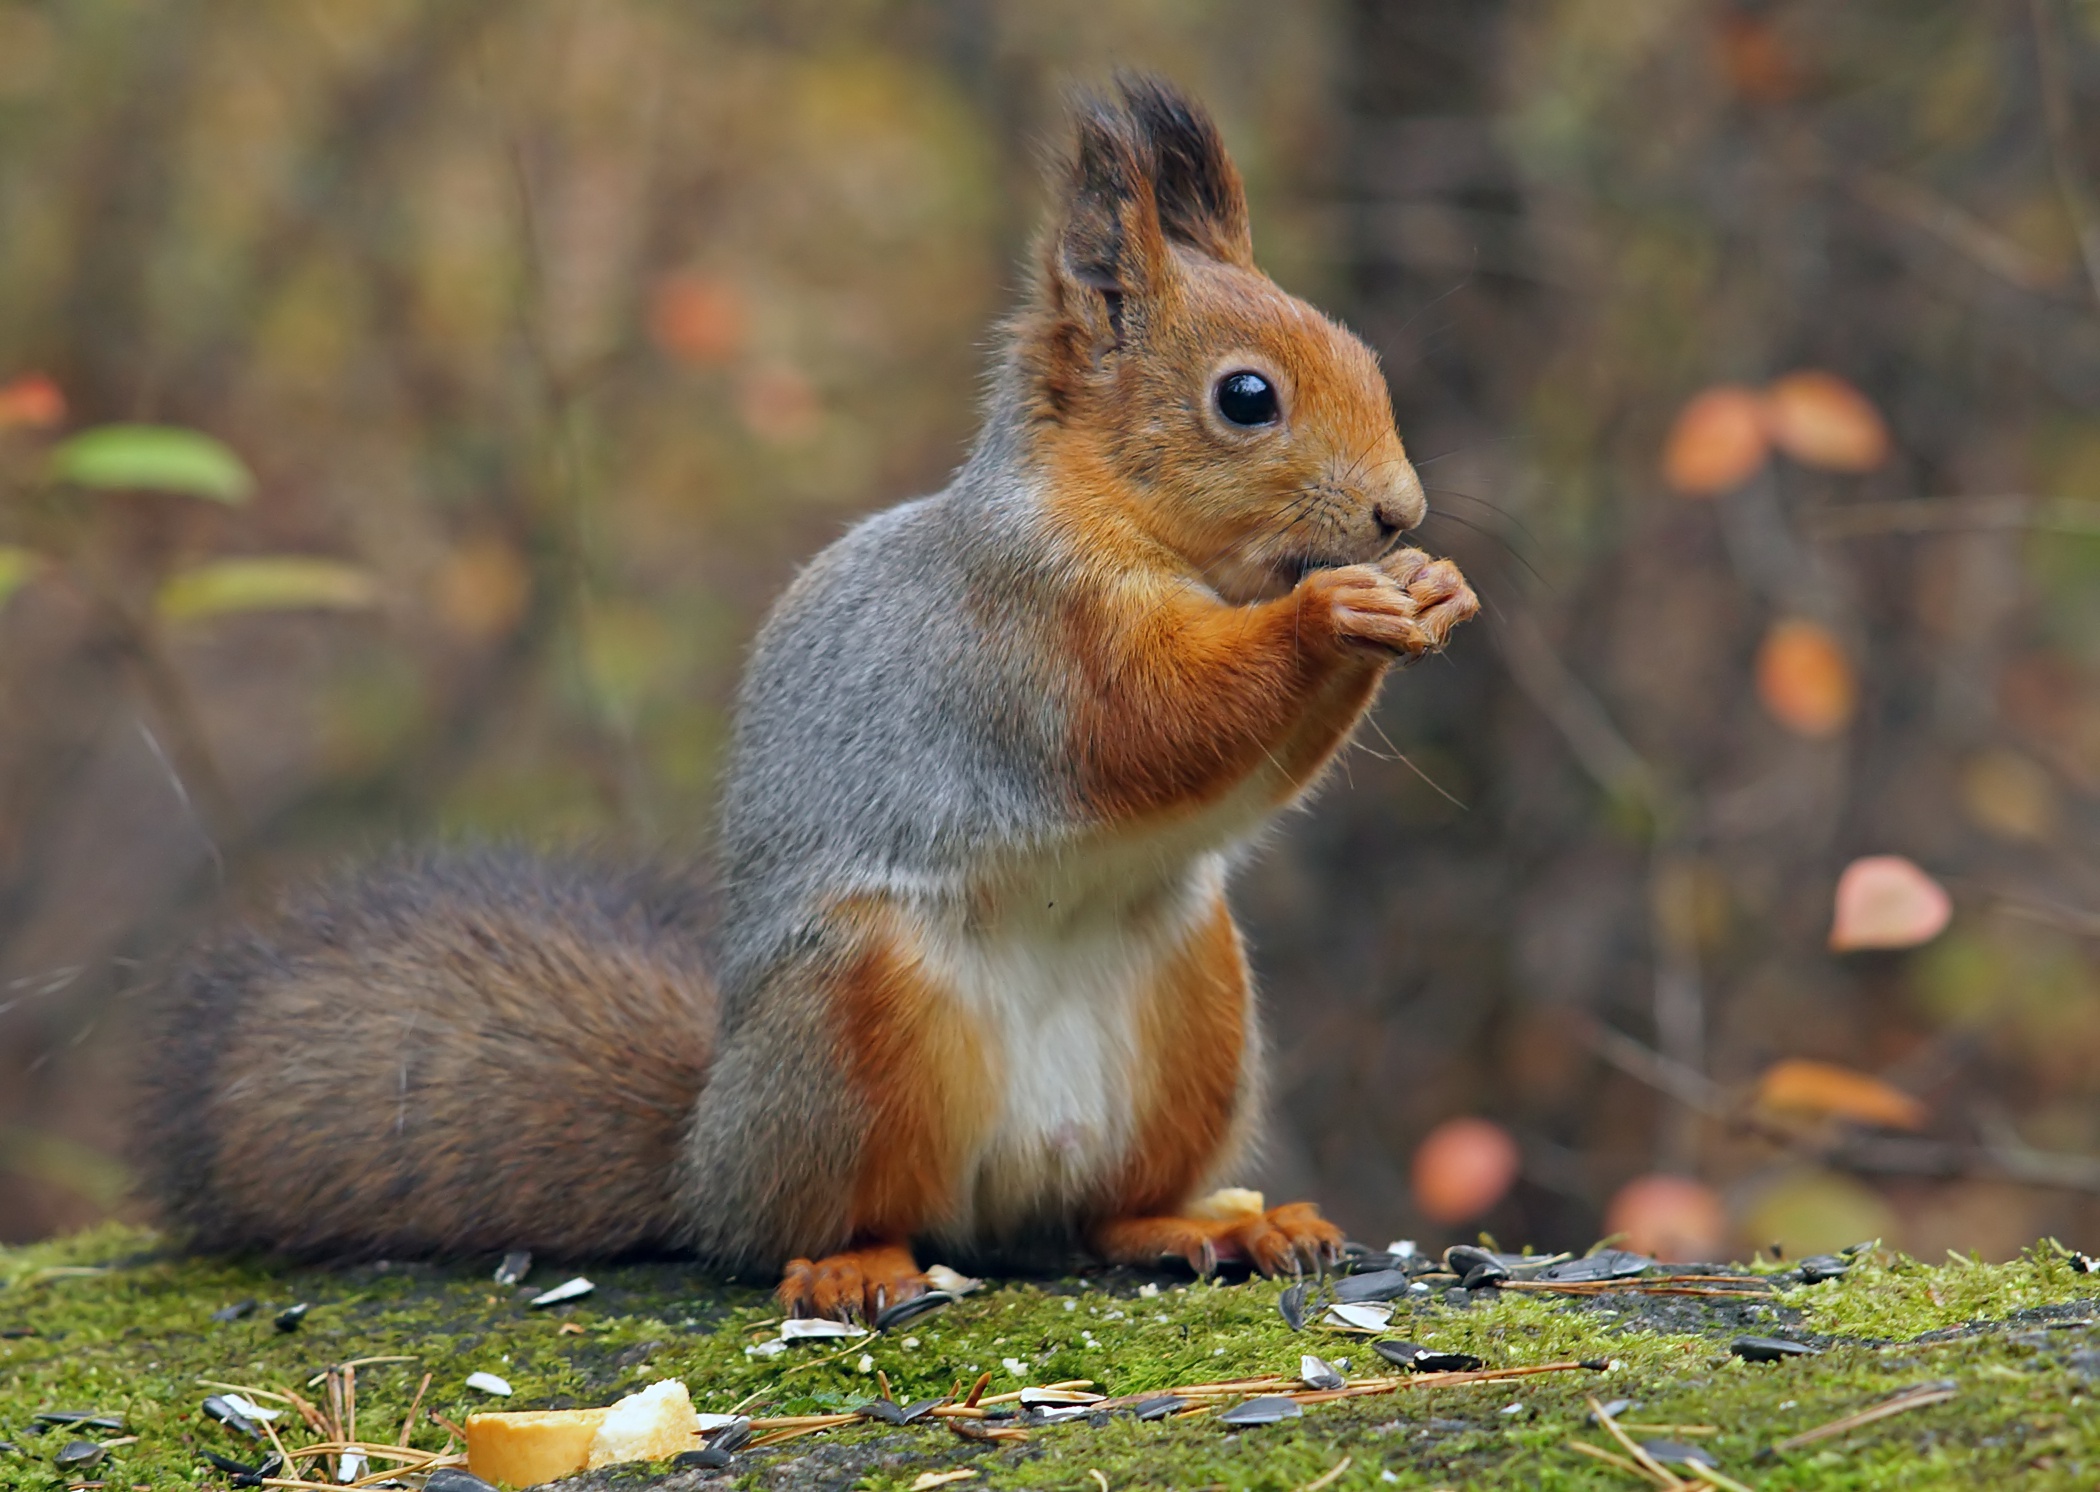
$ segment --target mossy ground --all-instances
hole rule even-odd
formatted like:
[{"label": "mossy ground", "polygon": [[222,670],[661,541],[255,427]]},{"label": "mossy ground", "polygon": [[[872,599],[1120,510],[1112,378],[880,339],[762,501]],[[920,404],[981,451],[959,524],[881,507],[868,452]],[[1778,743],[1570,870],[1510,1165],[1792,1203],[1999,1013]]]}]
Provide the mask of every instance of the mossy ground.
[{"label": "mossy ground", "polygon": [[[1584,1421],[1586,1395],[1637,1400],[1636,1422],[1717,1426],[1704,1443],[1730,1475],[1758,1489],[1973,1487],[2017,1478],[2021,1487],[2091,1486],[2100,1474],[2100,1419],[2087,1375],[2100,1371],[2097,1284],[2046,1247],[2008,1265],[1926,1264],[1885,1255],[1838,1281],[1783,1290],[1770,1303],[1625,1296],[1590,1300],[1476,1293],[1469,1305],[1403,1305],[1392,1334],[1481,1356],[1494,1366],[1602,1356],[1615,1368],[1467,1387],[1415,1390],[1309,1409],[1301,1420],[1235,1434],[1204,1417],[1163,1424],[1077,1422],[1037,1430],[1025,1446],[975,1447],[938,1428],[853,1427],[742,1455],[721,1483],[760,1488],[904,1489],[923,1471],[969,1467],[981,1474],[963,1487],[1137,1487],[1298,1488],[1352,1458],[1332,1487],[1636,1488],[1636,1480],[1566,1449],[1570,1436],[1605,1443]],[[764,1289],[715,1284],[673,1263],[588,1268],[597,1292],[574,1305],[531,1311],[525,1300],[563,1276],[543,1267],[524,1290],[492,1285],[485,1268],[394,1265],[327,1270],[175,1257],[144,1232],[110,1227],[56,1243],[0,1252],[0,1440],[0,1487],[64,1488],[49,1458],[70,1434],[28,1435],[31,1414],[59,1408],[122,1415],[131,1436],[94,1475],[111,1488],[226,1487],[197,1452],[249,1455],[249,1445],[199,1413],[204,1380],[301,1389],[328,1363],[403,1354],[416,1359],[359,1371],[359,1422],[366,1439],[393,1439],[422,1372],[434,1374],[427,1404],[451,1419],[498,1403],[463,1386],[469,1372],[491,1370],[515,1386],[509,1408],[603,1403],[666,1374],[684,1378],[701,1409],[783,1414],[831,1410],[872,1397],[878,1367],[901,1399],[938,1394],[989,1369],[995,1390],[1062,1379],[1093,1378],[1115,1393],[1294,1369],[1303,1350],[1371,1368],[1368,1339],[1289,1330],[1276,1311],[1276,1283],[1212,1285],[1121,1271],[1005,1283],[842,1354],[806,1345],[769,1359],[745,1353],[775,1314]],[[1946,1379],[1958,1396],[1773,1461],[1754,1459],[1771,1442],[1859,1409],[1896,1390]],[[1726,1344],[1742,1331],[1789,1334],[1827,1347],[1823,1355],[1760,1368],[1735,1361]],[[710,1486],[709,1474],[636,1467],[587,1479],[591,1487]],[[297,1332],[278,1332],[274,1312],[301,1299],[314,1307]],[[261,1307],[245,1320],[213,1322],[212,1311],[253,1297]],[[416,1443],[443,1441],[426,1421]]]}]

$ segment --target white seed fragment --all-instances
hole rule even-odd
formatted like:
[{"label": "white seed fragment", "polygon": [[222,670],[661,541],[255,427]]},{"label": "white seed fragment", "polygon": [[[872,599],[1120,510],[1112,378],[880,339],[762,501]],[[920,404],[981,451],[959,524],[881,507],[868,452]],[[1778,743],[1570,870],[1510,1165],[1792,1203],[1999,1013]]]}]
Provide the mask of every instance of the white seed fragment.
[{"label": "white seed fragment", "polygon": [[873,1373],[876,1365],[871,1354],[863,1353],[856,1363],[857,1371],[864,1375]]},{"label": "white seed fragment", "polygon": [[824,1339],[855,1338],[869,1334],[867,1329],[851,1323],[825,1318],[804,1318],[783,1320],[780,1327],[780,1339],[785,1342]]},{"label": "white seed fragment", "polygon": [[1385,1330],[1391,1319],[1394,1309],[1390,1304],[1379,1302],[1337,1303],[1330,1305],[1323,1324],[1346,1330],[1375,1333]]},{"label": "white seed fragment", "polygon": [[536,1308],[562,1303],[590,1294],[595,1288],[594,1284],[586,1278],[579,1276],[570,1279],[532,1298],[528,1305]]},{"label": "white seed fragment", "polygon": [[962,1295],[982,1288],[983,1280],[964,1275],[945,1265],[935,1264],[926,1268],[923,1272],[931,1288],[957,1295]]},{"label": "white seed fragment", "polygon": [[466,1387],[497,1396],[512,1396],[513,1389],[510,1383],[497,1375],[483,1371],[477,1371],[468,1375],[465,1381]]},{"label": "white seed fragment", "polygon": [[247,1418],[255,1420],[274,1420],[282,1415],[283,1410],[266,1408],[257,1405],[239,1393],[227,1392],[221,1395],[226,1404]]}]

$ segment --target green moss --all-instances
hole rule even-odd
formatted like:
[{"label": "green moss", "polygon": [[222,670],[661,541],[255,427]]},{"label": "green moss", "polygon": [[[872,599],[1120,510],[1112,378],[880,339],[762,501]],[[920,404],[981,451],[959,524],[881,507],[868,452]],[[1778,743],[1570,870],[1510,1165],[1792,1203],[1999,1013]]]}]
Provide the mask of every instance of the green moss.
[{"label": "green moss", "polygon": [[[1780,1290],[1768,1301],[1485,1296],[1460,1309],[1436,1300],[1401,1308],[1392,1333],[1504,1364],[1607,1358],[1612,1368],[1314,1406],[1298,1421],[1235,1434],[1208,1419],[1049,1426],[1020,1446],[972,1446],[937,1428],[852,1427],[739,1457],[738,1482],[754,1486],[903,1489],[927,1469],[973,1467],[986,1488],[1132,1486],[1293,1489],[1352,1459],[1333,1487],[1631,1488],[1626,1476],[1565,1449],[1569,1436],[1605,1443],[1584,1421],[1586,1396],[1635,1398],[1634,1422],[1715,1426],[1705,1443],[1731,1475],[1757,1488],[1967,1487],[2018,1476],[2021,1486],[2090,1486],[2100,1470],[2100,1427],[2078,1353],[2100,1347],[2092,1283],[2049,1246],[2002,1266],[1877,1256],[1840,1281]],[[205,1380],[301,1390],[326,1365],[357,1357],[412,1356],[359,1370],[359,1424],[368,1438],[393,1439],[424,1371],[433,1374],[427,1404],[452,1420],[496,1402],[463,1386],[469,1372],[494,1371],[516,1388],[508,1407],[603,1403],[663,1375],[684,1378],[701,1408],[783,1414],[849,1407],[873,1395],[879,1369],[900,1399],[936,1395],[989,1370],[994,1389],[1086,1377],[1119,1394],[1294,1368],[1303,1350],[1370,1369],[1369,1339],[1286,1328],[1270,1282],[1223,1286],[1124,1272],[1003,1284],[881,1339],[764,1357],[745,1349],[772,1336],[773,1307],[764,1289],[714,1283],[674,1264],[589,1268],[598,1291],[575,1304],[538,1312],[476,1267],[371,1266],[335,1271],[170,1256],[149,1233],[112,1227],[0,1256],[0,1435],[24,1448],[0,1455],[0,1485],[40,1491],[64,1486],[49,1457],[71,1435],[28,1436],[29,1416],[50,1408],[121,1414],[136,1442],[114,1448],[103,1474],[111,1487],[223,1487],[197,1452],[247,1456],[248,1444],[199,1413]],[[1855,1411],[1906,1386],[1951,1379],[1959,1396],[1773,1461],[1755,1457],[1776,1440]],[[1823,1355],[1772,1366],[1743,1365],[1727,1344],[1744,1331],[1793,1335],[1825,1346]],[[631,1467],[574,1486],[646,1486],[662,1473]],[[313,1307],[297,1332],[277,1331],[274,1313],[301,1299]],[[260,1307],[244,1320],[215,1322],[211,1312],[253,1298]],[[436,1447],[445,1437],[426,1422],[415,1441]]]}]

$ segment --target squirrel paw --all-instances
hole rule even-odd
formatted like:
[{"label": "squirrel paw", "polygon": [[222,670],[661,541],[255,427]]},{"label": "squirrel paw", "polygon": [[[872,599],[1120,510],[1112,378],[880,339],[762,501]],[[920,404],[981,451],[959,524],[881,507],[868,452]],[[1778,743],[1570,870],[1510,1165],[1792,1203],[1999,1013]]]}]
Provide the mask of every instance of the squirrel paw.
[{"label": "squirrel paw", "polygon": [[1454,627],[1478,613],[1479,601],[1454,563],[1406,547],[1373,564],[1347,566],[1308,577],[1324,594],[1335,636],[1411,658],[1442,649]]},{"label": "squirrel paw", "polygon": [[1093,1237],[1094,1250],[1108,1262],[1147,1265],[1174,1257],[1186,1261],[1199,1276],[1209,1276],[1222,1261],[1245,1261],[1265,1275],[1324,1269],[1341,1259],[1342,1232],[1322,1217],[1314,1203],[1284,1204],[1261,1213],[1219,1220],[1178,1217],[1145,1217],[1118,1219],[1097,1227]]},{"label": "squirrel paw", "polygon": [[775,1295],[790,1316],[873,1321],[885,1308],[923,1294],[928,1287],[907,1245],[883,1244],[834,1254],[815,1261],[799,1258],[788,1262]]}]

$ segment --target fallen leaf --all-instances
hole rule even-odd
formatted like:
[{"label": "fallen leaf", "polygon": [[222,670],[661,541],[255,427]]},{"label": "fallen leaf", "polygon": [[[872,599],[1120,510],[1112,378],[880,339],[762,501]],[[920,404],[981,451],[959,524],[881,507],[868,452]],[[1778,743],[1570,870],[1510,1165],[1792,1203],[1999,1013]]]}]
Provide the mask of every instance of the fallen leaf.
[{"label": "fallen leaf", "polygon": [[375,605],[379,588],[370,572],[342,562],[306,556],[269,556],[220,560],[177,573],[162,585],[155,603],[164,620],[183,621],[236,612],[309,609],[356,610]]},{"label": "fallen leaf", "polygon": [[1682,1261],[1714,1258],[1724,1250],[1729,1233],[1726,1209],[1715,1190],[1690,1177],[1659,1173],[1641,1176],[1623,1185],[1610,1199],[1603,1222],[1607,1234],[1620,1234],[1627,1249],[1665,1261]]},{"label": "fallen leaf", "polygon": [[1416,1148],[1412,1164],[1412,1189],[1417,1205],[1426,1216],[1439,1223],[1456,1224],[1478,1217],[1501,1199],[1519,1175],[1520,1157],[1516,1142],[1502,1127],[1484,1119],[1469,1117],[1448,1120],[1435,1127]]},{"label": "fallen leaf", "polygon": [[1887,458],[1890,444],[1887,428],[1872,402],[1851,383],[1827,371],[1803,370],[1778,379],[1766,390],[1765,415],[1772,441],[1789,456],[1806,465],[1839,472],[1858,473],[1875,469]]},{"label": "fallen leaf", "polygon": [[1688,402],[1678,416],[1666,440],[1662,462],[1663,477],[1672,489],[1689,496],[1714,496],[1744,482],[1763,464],[1769,448],[1763,400],[1753,391],[1740,385],[1724,384],[1708,388]]},{"label": "fallen leaf", "polygon": [[1801,620],[1785,620],[1774,625],[1762,643],[1754,665],[1757,694],[1769,713],[1781,724],[1798,735],[1819,739],[1835,736],[1850,721],[1857,702],[1857,685],[1853,668],[1837,638],[1820,624]]},{"label": "fallen leaf", "polygon": [[1910,860],[1896,854],[1856,858],[1840,875],[1834,898],[1834,917],[1828,945],[1835,951],[1912,948],[1929,941],[1946,928],[1953,910],[1945,888]]},{"label": "fallen leaf", "polygon": [[1965,764],[1960,778],[1964,810],[1971,821],[1995,835],[2012,840],[2046,840],[2057,827],[2060,812],[2053,780],[2044,768],[2016,751],[1992,748],[1979,754]]},{"label": "fallen leaf", "polygon": [[1835,1118],[1887,1128],[1914,1130],[1923,1128],[1929,1114],[1924,1103],[1869,1074],[1830,1063],[1804,1059],[1785,1059],[1768,1068],[1759,1080],[1753,1098],[1758,1107],[1774,1111]]},{"label": "fallen leaf", "polygon": [[49,470],[52,478],[96,489],[140,489],[183,494],[231,504],[244,503],[253,491],[254,479],[240,458],[223,443],[200,432],[178,427],[138,424],[113,424],[91,428],[63,441],[50,451]]},{"label": "fallen leaf", "polygon": [[681,361],[693,366],[714,366],[730,363],[740,355],[747,341],[749,320],[743,297],[732,283],[690,271],[666,275],[658,283],[650,303],[649,331],[660,347]]},{"label": "fallen leaf", "polygon": [[42,373],[25,373],[0,386],[0,428],[45,428],[59,423],[66,414],[66,403],[62,392],[54,381]]}]

